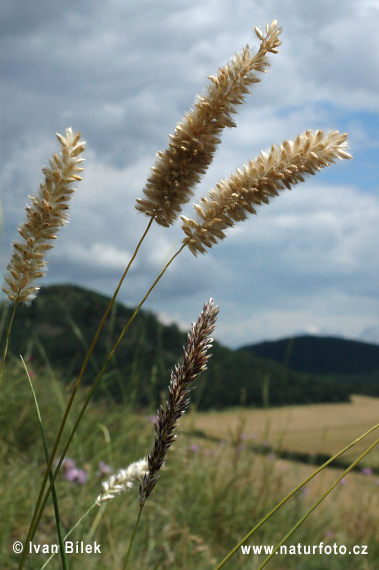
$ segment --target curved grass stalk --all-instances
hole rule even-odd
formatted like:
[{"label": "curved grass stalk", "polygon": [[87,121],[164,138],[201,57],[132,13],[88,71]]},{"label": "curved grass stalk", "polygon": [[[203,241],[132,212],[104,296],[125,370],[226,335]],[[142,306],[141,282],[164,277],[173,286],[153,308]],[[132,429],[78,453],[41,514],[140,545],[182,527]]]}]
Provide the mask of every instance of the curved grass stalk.
[{"label": "curved grass stalk", "polygon": [[141,517],[144,504],[143,504],[141,505],[140,505],[138,514],[133,530],[130,540],[128,549],[123,567],[123,570],[126,570],[132,551],[133,546],[135,537],[139,524]]},{"label": "curved grass stalk", "polygon": [[314,504],[305,514],[291,529],[283,538],[274,548],[272,554],[269,555],[258,568],[257,570],[261,570],[267,564],[277,551],[295,531],[308,517],[326,497],[351,470],[379,443],[379,437],[374,443],[367,448],[338,478],[321,496]]},{"label": "curved grass stalk", "polygon": [[[311,480],[327,466],[344,453],[375,430],[379,428],[379,424],[377,424],[371,428],[332,457],[309,476],[302,482],[281,501],[248,533],[228,554],[217,566],[214,570],[218,570],[224,566],[230,559],[251,536],[272,516],[298,491]],[[378,441],[375,442],[375,446],[378,442]]]},{"label": "curved grass stalk", "polygon": [[[58,535],[62,565],[63,570],[68,570],[68,564],[66,554],[64,547],[64,541],[63,537],[61,521],[59,511],[58,501],[56,493],[55,487],[53,484],[52,489],[52,495]],[[45,453],[46,462],[49,463],[49,455],[48,451],[46,438],[37,398],[35,392],[29,373],[23,358],[21,357],[22,363],[26,372],[27,376],[31,389],[36,408],[41,434],[44,449]],[[53,475],[50,468],[49,473],[50,481]]]},{"label": "curved grass stalk", "polygon": [[9,340],[13,322],[16,310],[19,300],[19,298],[17,297],[14,304],[12,313],[9,326],[8,327],[4,351],[3,354],[2,363],[0,373],[0,387],[1,385],[4,370],[6,357],[8,350]]},{"label": "curved grass stalk", "polygon": [[[26,540],[25,545],[31,540],[34,535],[36,528],[36,519],[38,510],[40,507],[44,491],[46,486],[48,474],[52,466],[61,437],[71,408],[85,370],[91,355],[94,349],[106,319],[112,307],[124,280],[152,224],[153,220],[151,219],[148,224],[120,280],[106,311],[99,325],[93,340],[86,356],[72,392],[59,428],[58,432],[42,483]],[[57,467],[54,473],[52,483],[50,484],[47,496],[51,489],[61,465],[68,447],[68,445],[61,457]],[[23,568],[27,555],[27,550],[24,546],[23,554],[19,569]],[[99,375],[101,377],[110,359],[108,358],[105,365]],[[88,398],[82,410],[81,418],[88,404],[89,400]],[[94,389],[90,393],[90,398],[92,396]],[[69,443],[73,440],[71,436]],[[46,498],[43,509],[46,503],[47,497]],[[76,423],[73,432],[77,426]],[[42,513],[41,511],[38,522]],[[100,378],[98,377],[97,384]],[[114,347],[112,355],[115,349]]]},{"label": "curved grass stalk", "polygon": [[[77,522],[63,538],[63,542],[67,541],[66,540],[72,533],[81,523],[89,514],[96,506],[95,502],[82,516]],[[42,567],[41,566],[41,570],[44,570],[55,555],[55,553],[53,553],[46,561]]]},{"label": "curved grass stalk", "polygon": [[[113,348],[109,354],[90,391],[84,403],[77,419],[65,445],[49,486],[43,499],[42,498],[47,482],[48,473],[51,468],[58,445],[67,419],[68,413],[79,385],[80,380],[76,381],[68,406],[64,415],[50,459],[49,464],[46,470],[35,508],[27,537],[25,543],[22,558],[20,562],[19,570],[23,568],[28,554],[26,546],[33,538],[43,512],[51,490],[59,471],[64,458],[92,396],[104,373],[113,355],[125,334],[135,318],[141,307],[173,261],[186,246],[183,244],[178,251],[174,254],[158,276],[141,301],[121,333]],[[153,221],[150,220],[148,229]]]}]

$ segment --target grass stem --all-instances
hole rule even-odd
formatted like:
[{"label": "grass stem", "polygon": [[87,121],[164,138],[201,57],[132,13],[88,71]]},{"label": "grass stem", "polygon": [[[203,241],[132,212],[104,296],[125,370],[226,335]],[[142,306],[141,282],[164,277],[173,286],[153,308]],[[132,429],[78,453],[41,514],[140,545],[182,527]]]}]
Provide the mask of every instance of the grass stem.
[{"label": "grass stem", "polygon": [[[60,550],[62,565],[63,570],[68,570],[68,563],[66,554],[64,546],[64,542],[62,530],[61,520],[60,516],[57,496],[55,486],[56,485],[52,484],[52,493],[58,538],[60,546]],[[49,464],[49,456],[45,434],[41,415],[39,407],[38,402],[32,382],[27,368],[25,364],[24,360],[21,355],[21,359],[27,375],[36,407],[37,414],[40,427],[41,435],[46,459],[46,463]],[[52,479],[52,472],[49,468],[49,474],[50,482]]]},{"label": "grass stem", "polygon": [[305,514],[299,520],[273,549],[272,553],[268,556],[258,568],[257,570],[261,570],[270,560],[278,550],[286,541],[296,530],[310,515],[326,497],[338,484],[371,450],[379,443],[379,438],[375,441],[353,462],[350,465],[338,478],[319,498]]},{"label": "grass stem", "polygon": [[141,307],[173,261],[186,246],[183,244],[179,250],[174,254],[158,276],[141,301],[121,333],[113,348],[110,352],[89,393],[84,403],[77,419],[65,445],[49,486],[43,499],[42,498],[47,483],[48,471],[51,467],[64,426],[75,395],[79,385],[78,380],[74,388],[57,436],[47,469],[43,480],[26,541],[24,546],[23,555],[20,563],[19,570],[23,568],[28,554],[26,546],[33,538],[48,499],[53,484],[57,476],[62,463],[80,422],[96,388],[121,340],[137,315]]},{"label": "grass stem", "polygon": [[128,562],[131,554],[135,536],[141,517],[144,504],[143,503],[140,507],[136,521],[132,534],[129,545],[126,557],[123,568],[123,570],[125,570],[127,567]]},{"label": "grass stem", "polygon": [[[33,515],[28,534],[25,543],[19,569],[23,568],[27,555],[27,550],[26,546],[34,535],[48,496],[64,458],[68,445],[62,455],[54,474],[43,504],[42,510],[38,517],[38,512],[40,508],[44,491],[46,486],[48,474],[51,469],[60,440],[70,411],[80,383],[90,357],[96,344],[107,317],[112,307],[123,282],[152,224],[152,218],[148,224],[144,232],[135,249],[134,253],[129,262],[120,280],[106,311],[100,323],[88,352],[86,356],[72,392],[64,414],[56,437],[51,455],[43,479]],[[81,418],[89,402],[86,402],[82,411]],[[15,311],[15,307],[12,316],[12,321]],[[7,341],[9,336],[9,330],[8,334]]]},{"label": "grass stem", "polygon": [[218,570],[223,567],[248,539],[268,520],[299,490],[311,480],[327,466],[344,453],[375,430],[379,428],[379,424],[376,424],[367,431],[336,454],[327,461],[296,487],[281,501],[262,519],[253,528],[228,554],[217,566],[214,570]]},{"label": "grass stem", "polygon": [[1,369],[0,374],[0,387],[3,375],[5,364],[6,357],[8,349],[10,335],[14,318],[17,306],[19,301],[18,296],[14,304],[12,313],[10,321],[8,328],[5,345],[2,361]]}]

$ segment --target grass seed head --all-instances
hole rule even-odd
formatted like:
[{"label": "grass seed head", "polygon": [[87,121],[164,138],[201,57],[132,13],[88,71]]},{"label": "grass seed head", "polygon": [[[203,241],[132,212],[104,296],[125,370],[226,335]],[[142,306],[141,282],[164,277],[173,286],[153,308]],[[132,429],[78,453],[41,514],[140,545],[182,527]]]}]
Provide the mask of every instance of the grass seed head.
[{"label": "grass seed head", "polygon": [[261,42],[257,53],[252,53],[248,44],[240,53],[236,53],[231,62],[219,70],[217,75],[209,77],[210,82],[205,93],[198,97],[192,108],[177,125],[174,134],[170,136],[170,142],[167,150],[159,152],[150,176],[143,191],[145,197],[137,200],[136,209],[153,218],[158,224],[168,227],[176,220],[184,205],[192,198],[194,185],[198,183],[212,162],[217,146],[221,141],[220,136],[223,128],[237,126],[231,116],[236,112],[236,107],[243,103],[251,85],[260,81],[257,72],[267,72],[269,65],[267,53],[277,53],[277,48],[280,44],[279,37],[282,29],[277,27],[277,21],[266,27],[266,34],[257,34]]},{"label": "grass seed head", "polygon": [[74,134],[71,128],[67,128],[65,137],[59,134],[57,136],[61,146],[61,155],[55,153],[49,161],[50,166],[42,169],[45,179],[40,185],[38,196],[29,196],[31,204],[26,207],[27,218],[23,225],[17,228],[24,242],[13,242],[13,252],[10,262],[7,267],[8,272],[5,276],[5,284],[2,288],[11,302],[20,301],[26,303],[30,303],[37,293],[39,288],[34,282],[45,275],[47,262],[45,258],[46,252],[53,247],[52,241],[58,238],[56,234],[60,227],[68,223],[68,203],[74,190],[71,184],[82,179],[79,174],[83,169],[80,165],[84,159],[80,157],[86,145],[80,139],[80,132]]},{"label": "grass seed head", "polygon": [[126,469],[122,469],[116,474],[110,476],[106,481],[102,483],[103,491],[97,498],[96,503],[99,506],[105,502],[111,500],[121,493],[133,487],[134,483],[143,479],[148,470],[148,463],[146,458],[130,464]]},{"label": "grass seed head", "polygon": [[256,214],[256,206],[267,203],[281,191],[303,181],[306,176],[314,174],[339,159],[350,159],[351,155],[347,151],[347,133],[341,134],[337,131],[330,131],[326,136],[322,130],[314,132],[308,130],[303,134],[298,136],[295,141],[285,140],[278,149],[274,144],[269,152],[262,152],[255,160],[251,160],[228,179],[220,182],[204,197],[194,206],[197,216],[193,219],[182,216],[182,228],[185,234],[183,242],[195,256],[199,253],[204,253],[220,240],[225,238],[225,230],[240,221],[244,221],[249,214]]},{"label": "grass seed head", "polygon": [[140,487],[140,506],[142,507],[154,488],[159,477],[158,473],[164,464],[168,449],[172,444],[177,436],[173,433],[181,416],[185,413],[189,404],[189,394],[193,388],[191,385],[193,381],[207,366],[207,360],[211,357],[208,353],[212,343],[210,336],[214,330],[219,309],[213,306],[213,298],[208,303],[204,304],[203,310],[196,323],[192,323],[191,333],[188,334],[188,346],[184,350],[184,361],[182,365],[177,365],[171,374],[171,379],[169,387],[169,397],[165,407],[160,408],[155,425],[155,439],[152,451],[148,457],[148,465],[149,471],[145,476]]}]

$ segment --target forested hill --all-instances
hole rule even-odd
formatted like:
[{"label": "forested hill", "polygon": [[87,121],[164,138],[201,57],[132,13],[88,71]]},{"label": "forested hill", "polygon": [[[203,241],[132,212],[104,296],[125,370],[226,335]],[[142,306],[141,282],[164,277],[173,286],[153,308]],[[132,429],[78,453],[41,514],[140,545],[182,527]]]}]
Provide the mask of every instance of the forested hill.
[{"label": "forested hill", "polygon": [[[363,393],[379,396],[379,382],[372,380],[371,375],[358,379],[339,375],[335,377],[320,375],[308,369],[304,371],[293,370],[270,355],[271,360],[255,355],[251,348],[234,351],[215,342],[207,371],[196,380],[196,388],[191,394],[191,401],[202,409],[217,409],[239,405],[242,400],[248,406],[254,406],[347,401],[351,393]],[[18,306],[13,325],[9,348],[9,362],[18,363],[20,353],[29,362],[28,366],[37,374],[51,367],[64,382],[70,382],[78,375],[86,354],[109,302],[106,296],[73,285],[56,285],[41,289],[36,299],[30,307]],[[154,314],[141,310],[126,333],[109,365],[95,394],[99,398],[103,397],[110,398],[118,402],[131,401],[136,405],[157,407],[166,396],[172,368],[183,356],[183,346],[187,344],[186,334],[181,332],[175,325],[165,326],[158,321]],[[82,380],[84,384],[92,384],[114,344],[135,310],[116,303],[107,320]],[[8,315],[2,321],[1,345],[4,346],[7,327],[10,317],[9,305],[2,305]]]},{"label": "forested hill", "polygon": [[242,349],[258,356],[286,364],[290,369],[316,374],[324,374],[355,375],[375,373],[379,376],[379,345],[363,342],[332,337],[323,337],[307,335],[273,341],[269,341],[247,346]]}]

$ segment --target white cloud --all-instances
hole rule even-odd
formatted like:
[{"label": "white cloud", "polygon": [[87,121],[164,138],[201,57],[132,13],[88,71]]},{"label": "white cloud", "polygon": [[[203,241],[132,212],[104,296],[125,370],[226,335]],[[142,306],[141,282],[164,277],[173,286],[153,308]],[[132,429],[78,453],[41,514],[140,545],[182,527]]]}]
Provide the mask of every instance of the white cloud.
[{"label": "white cloud", "polygon": [[70,257],[73,262],[78,263],[84,266],[97,266],[103,270],[115,269],[119,270],[121,274],[127,265],[131,257],[131,252],[113,247],[115,246],[94,242],[88,250],[79,244],[69,252]]},{"label": "white cloud", "polygon": [[[252,29],[276,18],[284,29],[279,54],[270,56],[272,66],[236,117],[238,128],[224,133],[222,146],[196,194],[201,195],[261,150],[310,128],[348,130],[355,160],[339,165],[261,208],[255,218],[237,226],[213,252],[196,260],[184,251],[170,268],[149,301],[151,309],[188,325],[211,295],[221,306],[217,336],[230,345],[312,330],[378,340],[378,311],[377,294],[379,277],[378,230],[379,203],[377,194],[378,108],[379,7],[375,0],[347,0],[341,4],[323,0],[316,3],[275,0],[266,4],[257,0],[111,1],[105,3],[92,1],[56,3],[40,0],[24,4],[5,0],[1,25],[1,74],[3,135],[0,144],[1,198],[5,221],[5,244],[17,235],[16,225],[23,220],[27,195],[38,190],[42,166],[57,146],[53,135],[71,125],[80,130],[87,143],[84,181],[78,187],[70,213],[71,223],[62,233],[52,255],[48,281],[72,281],[110,294],[148,221],[134,210],[134,202],[141,192],[157,151],[167,146],[169,133],[206,84],[206,78],[247,43],[258,45]],[[147,236],[121,298],[131,304],[136,303],[183,239],[180,226],[168,230],[154,226]]]}]

